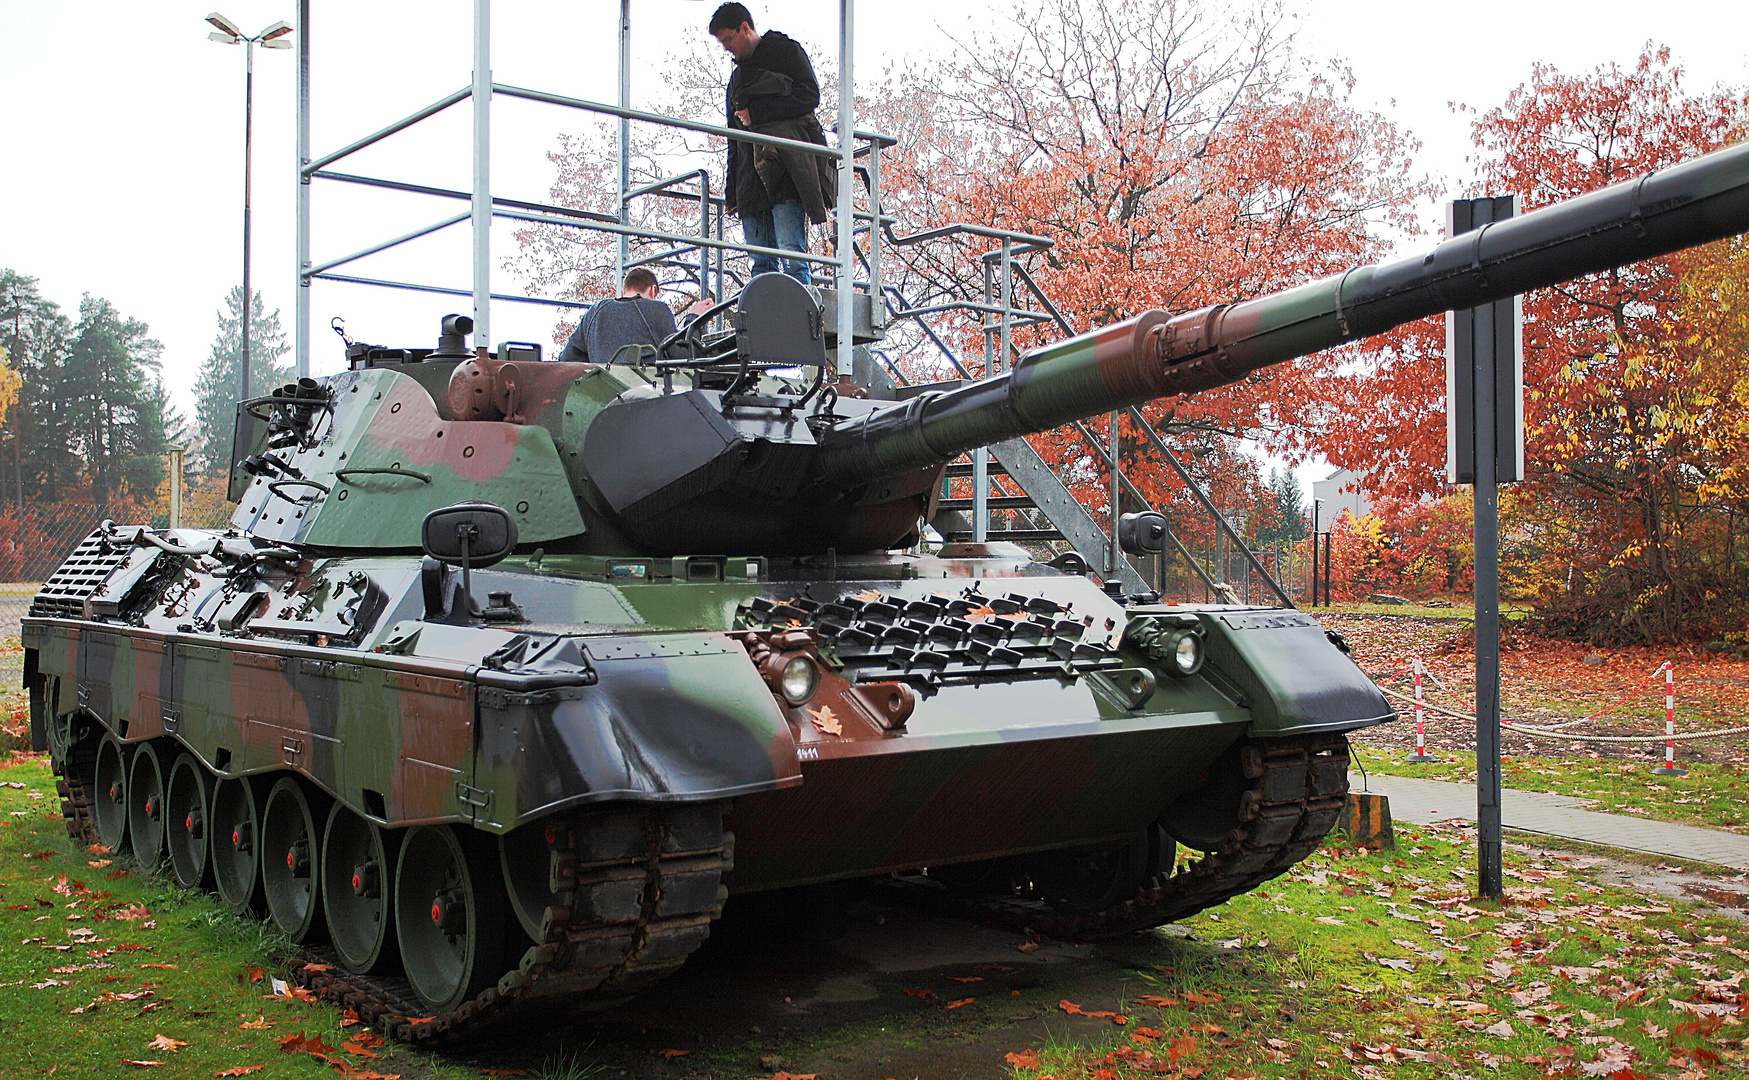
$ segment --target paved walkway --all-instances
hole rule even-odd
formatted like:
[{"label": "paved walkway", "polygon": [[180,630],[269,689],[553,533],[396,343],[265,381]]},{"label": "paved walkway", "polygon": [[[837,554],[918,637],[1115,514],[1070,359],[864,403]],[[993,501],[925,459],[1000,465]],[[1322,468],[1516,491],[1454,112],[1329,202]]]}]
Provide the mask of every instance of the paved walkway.
[{"label": "paved walkway", "polygon": [[[1749,871],[1749,836],[1582,809],[1584,801],[1571,797],[1506,789],[1502,794],[1502,825],[1507,828],[1666,857],[1675,860],[1696,860]],[[1427,779],[1371,775],[1364,786],[1360,774],[1350,773],[1351,790],[1386,794],[1393,820],[1427,824],[1456,818],[1471,822],[1476,821],[1476,792],[1473,786]]]}]

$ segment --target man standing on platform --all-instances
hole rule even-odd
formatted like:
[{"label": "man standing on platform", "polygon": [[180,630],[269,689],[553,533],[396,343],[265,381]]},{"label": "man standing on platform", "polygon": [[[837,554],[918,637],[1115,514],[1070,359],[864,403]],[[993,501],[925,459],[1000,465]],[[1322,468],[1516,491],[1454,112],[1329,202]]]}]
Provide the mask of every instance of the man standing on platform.
[{"label": "man standing on platform", "polygon": [[[797,42],[778,31],[757,32],[750,11],[741,3],[723,3],[713,14],[708,30],[736,62],[726,88],[726,126],[825,146],[824,132],[814,114],[820,100],[819,87],[808,56]],[[725,201],[726,210],[740,215],[746,244],[802,252],[808,251],[807,221],[825,222],[827,208],[835,204],[837,175],[831,160],[801,151],[730,140]],[[807,285],[812,279],[807,261],[784,259],[781,270]],[[753,254],[753,274],[779,271],[778,258]]]}]

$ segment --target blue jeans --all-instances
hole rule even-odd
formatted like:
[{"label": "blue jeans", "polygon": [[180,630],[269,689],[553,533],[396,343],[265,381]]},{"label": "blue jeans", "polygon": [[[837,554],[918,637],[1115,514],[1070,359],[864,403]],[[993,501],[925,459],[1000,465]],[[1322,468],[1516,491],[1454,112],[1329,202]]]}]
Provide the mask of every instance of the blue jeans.
[{"label": "blue jeans", "polygon": [[[751,245],[803,252],[808,250],[806,213],[798,200],[777,204],[762,213],[742,213],[744,242]],[[755,254],[751,256],[753,275],[777,271],[781,270],[805,285],[811,283],[810,263],[800,260],[779,259],[774,257]]]}]

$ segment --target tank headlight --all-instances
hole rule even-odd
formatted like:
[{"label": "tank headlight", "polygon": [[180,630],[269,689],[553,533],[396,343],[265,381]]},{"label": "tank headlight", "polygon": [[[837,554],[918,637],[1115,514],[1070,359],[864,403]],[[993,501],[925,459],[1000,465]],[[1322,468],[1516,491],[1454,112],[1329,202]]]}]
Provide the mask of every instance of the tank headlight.
[{"label": "tank headlight", "polygon": [[1188,629],[1177,631],[1169,642],[1168,665],[1171,674],[1180,677],[1187,677],[1196,674],[1202,666],[1204,657],[1203,643],[1200,635],[1193,631]]},{"label": "tank headlight", "polygon": [[780,679],[781,690],[786,700],[793,705],[801,705],[811,698],[817,688],[819,680],[818,670],[813,661],[807,656],[796,656],[788,661],[783,668]]}]

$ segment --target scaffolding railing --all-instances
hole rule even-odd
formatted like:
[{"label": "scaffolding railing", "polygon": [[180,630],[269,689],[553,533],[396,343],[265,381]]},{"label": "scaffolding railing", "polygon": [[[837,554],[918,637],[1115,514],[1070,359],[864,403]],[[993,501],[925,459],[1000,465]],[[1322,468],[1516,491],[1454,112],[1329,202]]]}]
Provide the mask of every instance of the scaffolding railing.
[{"label": "scaffolding railing", "polygon": [[[1025,261],[1053,247],[1050,238],[972,223],[955,223],[901,235],[881,205],[880,152],[897,141],[889,136],[855,129],[851,93],[853,0],[840,0],[838,146],[812,143],[629,107],[630,0],[621,0],[619,105],[496,82],[490,76],[490,0],[474,0],[474,70],[472,83],[324,155],[312,155],[309,143],[310,0],[299,0],[298,304],[294,330],[299,374],[309,374],[309,286],[319,280],[474,298],[475,341],[489,342],[491,301],[569,308],[588,306],[576,299],[489,291],[490,222],[503,219],[611,235],[618,239],[617,271],[640,265],[673,266],[696,278],[701,295],[726,296],[745,281],[736,262],[753,256],[804,262],[825,270],[837,291],[837,327],[854,328],[854,293],[868,294],[871,328],[877,340],[895,323],[910,322],[963,380],[974,377],[931,320],[973,316],[983,345],[983,376],[1005,372],[1019,353],[1016,330],[1049,325],[1071,335],[1076,331],[1039,285]],[[634,187],[630,184],[628,125],[636,123],[809,154],[836,162],[840,177],[835,244],[829,254],[765,247],[726,237],[726,199],[713,190],[710,169],[691,169]],[[494,195],[490,186],[491,107],[500,96],[619,120],[616,214]],[[470,208],[318,263],[310,254],[310,187],[315,180],[466,202]],[[473,103],[473,186],[466,191],[337,170],[344,160],[465,101]],[[471,289],[350,272],[353,263],[469,222],[473,242]],[[927,302],[909,303],[899,288],[883,280],[883,257],[889,252],[910,268],[908,253],[939,241],[957,249],[967,237],[995,242],[977,256],[978,269],[970,279],[951,274],[951,288]],[[1139,411],[1131,408],[1127,417],[1214,521],[1218,546],[1242,553],[1246,595],[1254,574],[1286,605],[1293,602]],[[1083,421],[1069,425],[1106,473],[1111,534],[1124,503],[1154,509],[1122,469],[1117,413],[1111,413],[1103,442]],[[989,449],[972,451],[973,539],[985,541],[992,512],[1013,512],[1016,498],[999,485],[992,497]],[[697,203],[696,233],[632,224],[632,207],[644,198]],[[1171,529],[1173,548],[1212,595],[1230,575],[1224,554],[1200,561]],[[837,373],[846,378],[854,371],[853,332],[838,333]],[[1113,574],[1124,561],[1113,534],[1106,539],[1105,571]],[[904,376],[883,351],[870,351],[903,384]],[[856,207],[857,180],[864,187],[866,210]],[[657,250],[631,251],[633,242]]]}]

